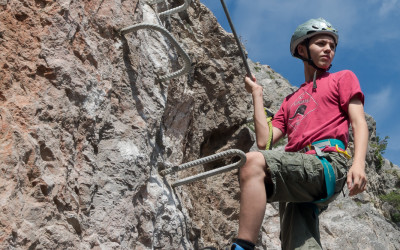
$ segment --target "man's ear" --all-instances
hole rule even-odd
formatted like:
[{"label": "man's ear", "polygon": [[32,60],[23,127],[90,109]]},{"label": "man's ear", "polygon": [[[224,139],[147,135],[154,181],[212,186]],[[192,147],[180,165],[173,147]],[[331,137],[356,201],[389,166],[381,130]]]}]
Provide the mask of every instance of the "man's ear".
[{"label": "man's ear", "polygon": [[301,44],[300,43],[297,47],[297,49],[298,53],[301,57],[306,58],[308,57],[307,52],[305,45]]}]

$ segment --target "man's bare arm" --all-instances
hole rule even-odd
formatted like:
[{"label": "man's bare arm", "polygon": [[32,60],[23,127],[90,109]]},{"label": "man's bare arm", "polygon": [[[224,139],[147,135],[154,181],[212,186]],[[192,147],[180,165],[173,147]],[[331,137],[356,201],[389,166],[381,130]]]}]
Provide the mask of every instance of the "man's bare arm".
[{"label": "man's bare arm", "polygon": [[[253,80],[246,76],[245,79],[245,85],[246,91],[252,94],[254,110],[254,121],[256,137],[257,147],[263,150],[265,149],[268,142],[269,134],[269,129],[267,120],[264,109],[263,100],[263,90],[261,86],[256,83],[256,80],[253,75]],[[273,143],[279,140],[284,134],[277,128],[273,127]]]},{"label": "man's bare arm", "polygon": [[354,151],[353,163],[347,175],[347,185],[349,189],[349,196],[355,195],[362,192],[366,189],[367,179],[365,171],[365,159],[367,150],[368,142],[368,128],[365,119],[363,104],[358,97],[353,97],[350,102],[348,112],[353,131],[355,152]]}]

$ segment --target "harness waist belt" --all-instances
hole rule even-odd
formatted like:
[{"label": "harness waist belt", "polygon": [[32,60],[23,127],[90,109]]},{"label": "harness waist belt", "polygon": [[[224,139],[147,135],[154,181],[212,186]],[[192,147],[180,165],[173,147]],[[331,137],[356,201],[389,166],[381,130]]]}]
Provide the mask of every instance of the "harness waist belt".
[{"label": "harness waist belt", "polygon": [[320,140],[313,143],[307,146],[298,152],[305,153],[311,150],[315,150],[317,154],[321,156],[321,150],[322,150],[327,147],[334,147],[336,148],[336,152],[343,153],[341,154],[345,155],[349,160],[351,157],[347,152],[345,149],[345,145],[344,144],[341,140],[335,139],[323,139],[325,140]]},{"label": "harness waist belt", "polygon": [[325,148],[326,147],[336,147],[336,146],[343,151],[345,150],[345,146],[343,142],[341,140],[335,139],[323,139],[325,140],[320,140],[312,143],[301,150],[299,151],[304,153],[313,149],[313,147],[317,147],[321,149]]}]

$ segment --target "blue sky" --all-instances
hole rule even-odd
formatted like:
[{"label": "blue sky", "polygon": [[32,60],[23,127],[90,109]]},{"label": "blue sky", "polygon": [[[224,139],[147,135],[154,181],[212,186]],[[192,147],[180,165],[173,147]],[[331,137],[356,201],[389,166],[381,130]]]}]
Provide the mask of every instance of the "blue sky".
[{"label": "blue sky", "polygon": [[[291,57],[289,46],[291,36],[298,25],[312,18],[322,17],[329,21],[339,32],[339,42],[331,72],[347,69],[352,70],[358,77],[365,96],[365,111],[374,117],[377,123],[377,131],[380,138],[390,137],[387,149],[383,156],[400,167],[400,23],[400,0],[338,0],[332,1],[318,0],[225,0],[236,30],[247,50],[249,58],[256,62],[270,66],[288,80],[292,85],[300,86],[304,79],[302,62],[298,59]],[[220,0],[199,0],[204,4],[214,13],[222,27],[231,32],[227,21]]]}]

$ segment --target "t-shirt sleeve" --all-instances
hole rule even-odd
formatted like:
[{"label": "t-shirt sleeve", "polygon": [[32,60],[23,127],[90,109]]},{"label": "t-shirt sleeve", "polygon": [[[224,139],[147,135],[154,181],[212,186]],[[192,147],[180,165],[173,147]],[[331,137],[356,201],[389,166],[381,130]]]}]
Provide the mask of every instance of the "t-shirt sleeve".
[{"label": "t-shirt sleeve", "polygon": [[364,95],[361,89],[358,79],[354,73],[351,71],[347,70],[342,72],[344,73],[339,77],[338,82],[338,87],[340,102],[341,109],[346,113],[348,113],[348,108],[350,101],[353,97],[358,96],[363,105],[364,105]]}]

